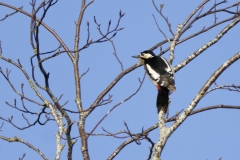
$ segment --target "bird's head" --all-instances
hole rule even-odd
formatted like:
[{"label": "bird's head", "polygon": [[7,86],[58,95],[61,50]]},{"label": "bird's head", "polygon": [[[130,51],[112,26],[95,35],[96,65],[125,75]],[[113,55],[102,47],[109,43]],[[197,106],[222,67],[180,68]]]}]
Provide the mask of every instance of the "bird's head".
[{"label": "bird's head", "polygon": [[140,55],[134,56],[131,57],[135,58],[139,58],[144,60],[149,59],[155,56],[155,55],[151,50],[148,50],[141,52]]}]

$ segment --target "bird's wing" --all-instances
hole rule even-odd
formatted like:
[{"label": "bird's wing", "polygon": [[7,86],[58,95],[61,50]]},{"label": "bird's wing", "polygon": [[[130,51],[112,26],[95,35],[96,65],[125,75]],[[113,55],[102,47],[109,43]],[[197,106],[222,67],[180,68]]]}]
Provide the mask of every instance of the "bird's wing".
[{"label": "bird's wing", "polygon": [[150,58],[149,63],[151,63],[151,67],[146,65],[146,66],[149,71],[149,76],[155,80],[159,85],[167,88],[172,91],[174,91],[176,90],[175,85],[174,76],[174,72],[171,66],[167,60],[162,57],[155,57],[151,60]]},{"label": "bird's wing", "polygon": [[172,91],[175,92],[176,90],[175,82],[174,75],[174,71],[170,63],[165,58],[161,57],[160,57],[165,63],[167,66],[165,69],[166,71],[166,76],[168,79],[168,81],[169,83],[167,88]]}]

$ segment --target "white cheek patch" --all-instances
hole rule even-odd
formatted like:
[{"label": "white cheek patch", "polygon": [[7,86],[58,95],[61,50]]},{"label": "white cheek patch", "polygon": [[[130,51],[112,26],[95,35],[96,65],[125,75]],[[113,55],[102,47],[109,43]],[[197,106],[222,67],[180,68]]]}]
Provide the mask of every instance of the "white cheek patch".
[{"label": "white cheek patch", "polygon": [[152,69],[147,63],[146,66],[146,67],[149,73],[151,78],[158,81],[160,80],[160,74],[159,74]]}]

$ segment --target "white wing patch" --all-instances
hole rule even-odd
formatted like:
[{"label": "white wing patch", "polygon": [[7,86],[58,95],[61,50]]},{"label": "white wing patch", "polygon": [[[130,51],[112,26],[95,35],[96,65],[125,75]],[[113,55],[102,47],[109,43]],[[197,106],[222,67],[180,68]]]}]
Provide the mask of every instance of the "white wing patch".
[{"label": "white wing patch", "polygon": [[172,67],[169,63],[164,57],[159,57],[162,58],[167,66],[166,70],[169,74],[170,72],[170,78],[174,79],[174,75],[173,77],[174,73],[174,71]]},{"label": "white wing patch", "polygon": [[152,69],[150,65],[146,64],[146,67],[150,75],[150,77],[158,82],[160,79],[160,74],[159,74]]},{"label": "white wing patch", "polygon": [[167,66],[166,71],[172,73],[173,69],[172,68],[170,64],[169,66],[169,62],[163,57],[159,57],[161,58],[162,58],[162,59],[165,63]]}]

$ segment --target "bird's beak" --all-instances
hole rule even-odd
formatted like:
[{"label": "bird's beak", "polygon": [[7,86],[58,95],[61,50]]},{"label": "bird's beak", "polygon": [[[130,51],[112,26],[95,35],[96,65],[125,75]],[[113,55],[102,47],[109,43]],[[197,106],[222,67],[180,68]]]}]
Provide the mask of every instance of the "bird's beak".
[{"label": "bird's beak", "polygon": [[140,56],[138,55],[136,56],[131,56],[134,58],[140,58]]}]

